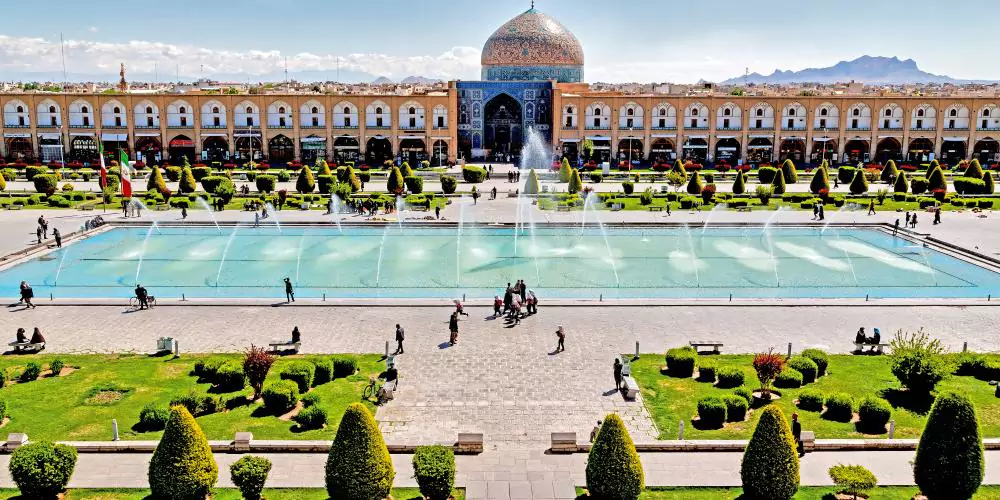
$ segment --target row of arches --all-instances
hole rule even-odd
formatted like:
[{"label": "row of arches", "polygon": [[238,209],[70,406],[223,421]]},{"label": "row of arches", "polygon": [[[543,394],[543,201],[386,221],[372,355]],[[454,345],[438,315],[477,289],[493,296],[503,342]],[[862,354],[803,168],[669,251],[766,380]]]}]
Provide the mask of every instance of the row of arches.
[{"label": "row of arches", "polygon": [[[765,130],[774,129],[778,120],[784,130],[805,130],[809,125],[809,112],[801,103],[794,102],[784,106],[779,115],[771,104],[764,102],[755,104],[745,111],[737,104],[729,102],[717,108],[714,114],[702,103],[694,102],[684,108],[681,115],[672,104],[662,103],[652,108],[649,118],[651,129],[676,129],[680,119],[686,129],[708,129],[714,117],[716,130],[738,130],[744,128]],[[836,105],[826,102],[816,107],[813,114],[812,129],[839,129],[842,115],[848,130],[870,130],[874,125],[881,129],[891,130],[902,129],[907,121],[902,107],[894,103],[885,104],[876,114],[866,103],[855,103],[842,112]],[[562,111],[562,128],[577,128],[582,119],[585,129],[610,129],[617,119],[618,129],[645,128],[646,110],[639,104],[631,102],[619,107],[616,115],[610,106],[600,101],[586,105],[581,116],[577,104],[566,104]],[[965,105],[954,104],[946,107],[940,118],[945,129],[963,130],[970,128],[973,116],[979,120],[976,126],[982,130],[1000,128],[1000,107],[994,104],[985,105],[973,115]],[[939,117],[935,107],[925,103],[911,109],[908,126],[914,130],[930,130],[936,128]]]},{"label": "row of arches", "polygon": [[[167,105],[165,116],[161,116],[159,107],[151,100],[142,100],[133,107],[130,114],[124,105],[116,100],[109,100],[101,106],[99,117],[103,128],[126,128],[131,117],[136,128],[159,128],[161,119],[166,119],[168,127],[193,127],[195,122],[195,107],[184,100],[176,100]],[[62,127],[64,117],[60,105],[52,99],[40,100],[33,114],[24,102],[18,99],[6,101],[3,110],[5,127],[30,127],[33,119],[38,127]],[[330,115],[319,100],[310,100],[300,106],[298,113],[300,127],[326,127],[328,116],[332,118],[334,128],[356,128],[359,124],[359,108],[349,101],[343,101],[334,106]],[[425,129],[428,121],[422,104],[417,101],[407,101],[399,107],[395,116],[401,129]],[[218,100],[209,100],[200,106],[201,128],[226,128],[229,124],[229,109]],[[71,127],[90,128],[95,126],[95,107],[86,99],[78,99],[69,104],[67,117]],[[269,128],[292,128],[295,117],[292,106],[281,100],[268,104],[265,117]],[[243,101],[232,108],[233,127],[260,127],[262,118],[261,108],[251,101]],[[393,122],[393,114],[389,105],[377,99],[365,107],[364,114],[366,126],[370,128],[390,128]],[[430,123],[433,128],[442,129],[448,127],[448,109],[443,105],[437,105],[431,110]]]}]

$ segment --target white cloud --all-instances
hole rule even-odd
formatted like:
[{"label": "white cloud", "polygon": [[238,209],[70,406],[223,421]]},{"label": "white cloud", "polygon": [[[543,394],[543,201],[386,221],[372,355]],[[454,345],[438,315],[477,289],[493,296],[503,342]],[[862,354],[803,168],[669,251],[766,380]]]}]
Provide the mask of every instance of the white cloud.
[{"label": "white cloud", "polygon": [[92,33],[96,33],[100,30],[95,26],[91,26],[88,28],[88,32]]},{"label": "white cloud", "polygon": [[[284,54],[277,50],[251,50],[241,51],[212,49],[193,45],[179,45],[142,40],[114,43],[85,40],[68,40],[64,43],[70,72],[88,74],[116,70],[120,62],[124,62],[132,73],[152,73],[157,63],[161,70],[178,68],[181,75],[199,75],[203,66],[206,76],[216,73],[230,73],[251,76],[284,71],[286,56],[289,71],[326,71],[340,68],[347,71],[356,71],[397,78],[415,75],[441,79],[474,78],[479,74],[480,52],[472,47],[455,47],[441,54],[404,57],[372,53],[342,55],[306,53]],[[40,72],[61,71],[60,49],[58,40],[0,35],[0,72]]]}]

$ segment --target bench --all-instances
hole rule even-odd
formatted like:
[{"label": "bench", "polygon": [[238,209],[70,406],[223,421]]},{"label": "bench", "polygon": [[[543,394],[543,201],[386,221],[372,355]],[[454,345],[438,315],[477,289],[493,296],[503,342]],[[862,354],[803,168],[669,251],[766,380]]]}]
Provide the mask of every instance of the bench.
[{"label": "bench", "polygon": [[21,352],[39,352],[45,348],[45,342],[40,343],[22,342],[20,343],[15,341],[8,344],[8,345],[14,348],[14,351]]},{"label": "bench", "polygon": [[690,340],[689,345],[697,351],[698,351],[700,347],[709,347],[713,348],[712,353],[716,354],[720,353],[721,348],[724,344],[722,342],[708,341],[695,342]]},{"label": "bench", "polygon": [[814,431],[802,431],[800,437],[802,444],[803,452],[810,451],[814,450],[815,444],[815,435]]},{"label": "bench", "polygon": [[95,205],[91,204],[85,204],[87,205],[82,205],[78,206],[78,209],[84,211],[91,211],[95,210]]},{"label": "bench", "polygon": [[576,440],[576,432],[553,432],[551,435],[551,440],[550,451],[554,453],[576,453],[578,450],[578,446]]},{"label": "bench", "polygon": [[455,447],[455,452],[461,454],[475,454],[482,453],[484,449],[483,437],[483,433],[459,433]]},{"label": "bench", "polygon": [[566,205],[559,205],[555,208],[560,212],[567,212],[571,210],[571,207]]},{"label": "bench", "polygon": [[648,208],[650,212],[658,211],[661,212],[663,211],[665,207],[663,206],[656,206],[650,205]]},{"label": "bench", "polygon": [[153,207],[154,212],[155,211],[168,211],[170,207],[169,206],[169,205],[164,204],[162,205],[157,205]]},{"label": "bench", "polygon": [[301,346],[301,342],[283,341],[279,341],[275,340],[268,344],[272,349],[274,353],[278,353],[279,351],[288,350],[292,351],[294,354],[298,354]]},{"label": "bench", "polygon": [[626,376],[622,378],[624,387],[622,391],[623,395],[626,400],[633,400],[635,399],[639,389],[638,385],[634,378],[630,376]]},{"label": "bench", "polygon": [[611,211],[619,211],[624,210],[624,204],[622,203],[613,203],[610,208]]},{"label": "bench", "polygon": [[23,205],[17,204],[10,204],[6,206],[7,210],[21,210],[23,209]]},{"label": "bench", "polygon": [[752,211],[751,207],[747,206],[742,206],[744,207],[736,207],[736,211],[741,212],[750,212]]},{"label": "bench", "polygon": [[870,347],[869,352],[875,351],[878,354],[883,354],[883,348],[890,345],[886,343],[873,344],[863,343],[854,343],[855,347],[855,352],[860,353],[865,352],[864,349],[866,347]]}]

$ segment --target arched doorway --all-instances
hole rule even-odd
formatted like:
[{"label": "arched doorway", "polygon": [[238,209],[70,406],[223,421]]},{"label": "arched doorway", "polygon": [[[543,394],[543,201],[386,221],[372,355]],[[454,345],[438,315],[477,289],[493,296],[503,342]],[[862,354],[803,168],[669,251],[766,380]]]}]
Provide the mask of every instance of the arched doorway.
[{"label": "arched doorway", "polygon": [[515,155],[519,154],[523,140],[522,127],[522,109],[518,101],[508,94],[501,93],[486,103],[484,124],[485,140],[484,148],[495,154],[508,154]]},{"label": "arched doorway", "polygon": [[877,143],[876,148],[875,161],[884,165],[887,161],[892,160],[898,162],[902,160],[902,150],[900,141],[898,139],[889,137],[891,138],[884,138]]},{"label": "arched doorway", "polygon": [[930,154],[934,153],[934,145],[933,141],[927,138],[918,138],[912,140],[909,145],[907,156],[907,161],[917,163],[929,161]]},{"label": "arched doorway", "polygon": [[757,138],[751,139],[747,147],[747,163],[752,164],[768,163],[772,161],[773,155],[773,144],[770,138],[757,137]]},{"label": "arched doorway", "polygon": [[696,163],[704,164],[707,160],[708,148],[708,144],[706,140],[702,138],[690,138],[685,141],[682,150],[682,156],[684,161],[690,161]]},{"label": "arched doorway", "polygon": [[268,161],[272,164],[276,164],[289,163],[294,160],[295,152],[294,143],[288,137],[279,134],[270,140],[268,146]]},{"label": "arched doorway", "polygon": [[216,136],[205,138],[202,148],[202,159],[211,162],[221,162],[228,161],[229,157],[229,146],[228,142],[224,137]]},{"label": "arched doorway", "polygon": [[1000,142],[990,138],[986,138],[977,142],[974,147],[973,154],[980,162],[984,168],[988,164],[1000,161]]},{"label": "arched doorway", "polygon": [[794,163],[799,164],[803,163],[804,161],[806,149],[804,140],[800,139],[786,139],[781,142],[779,149],[779,161],[783,162],[787,159],[791,159]]},{"label": "arched doorway", "polygon": [[563,141],[562,144],[562,157],[566,158],[572,165],[577,165],[579,161],[579,141]]},{"label": "arched doorway", "polygon": [[402,160],[408,162],[412,169],[419,166],[419,162],[423,161],[427,159],[427,154],[425,142],[421,139],[413,138],[408,138],[400,140],[400,153]]},{"label": "arched doorway", "polygon": [[16,137],[14,138],[6,138],[7,161],[29,161],[34,159],[33,147],[30,138]]},{"label": "arched doorway", "polygon": [[310,135],[301,139],[301,160],[303,164],[314,165],[318,159],[326,159],[326,138],[320,137],[316,135]]},{"label": "arched doorway", "polygon": [[103,144],[103,151],[106,163],[117,160],[123,152],[131,158],[131,148],[126,134],[103,134],[101,139]]},{"label": "arched doorway", "polygon": [[740,159],[741,149],[740,143],[734,138],[724,138],[717,141],[714,155],[715,163],[719,164],[736,165]]},{"label": "arched doorway", "polygon": [[942,161],[950,166],[958,163],[966,158],[966,142],[963,140],[943,140],[941,148],[941,153]]},{"label": "arched doorway", "polygon": [[259,162],[263,161],[263,143],[259,136],[240,136],[235,138],[235,159],[237,164],[242,164],[251,161]]},{"label": "arched doorway", "polygon": [[42,133],[38,135],[38,157],[42,163],[55,163],[63,161],[63,157],[62,138],[61,134]]},{"label": "arched doorway", "polygon": [[69,161],[75,161],[86,164],[94,163],[98,161],[98,147],[96,141],[93,136],[74,136],[70,142]]},{"label": "arched doorway", "polygon": [[194,163],[196,159],[195,156],[195,144],[190,138],[184,135],[178,135],[168,142],[168,152],[170,163],[177,166],[183,166],[185,159],[190,163]]},{"label": "arched doorway", "polygon": [[641,140],[632,138],[619,140],[618,149],[618,158],[619,162],[639,163],[643,158],[643,145]]},{"label": "arched doorway", "polygon": [[376,136],[371,138],[367,141],[365,155],[366,160],[372,167],[380,167],[384,162],[393,158],[392,145],[388,138],[381,136]]},{"label": "arched doorway", "polygon": [[447,164],[449,152],[447,142],[444,140],[436,140],[433,145],[431,155],[432,153],[432,158],[431,162],[433,166],[441,166]]},{"label": "arched doorway", "polygon": [[811,156],[811,162],[817,164],[821,163],[824,160],[832,163],[837,151],[837,140],[826,138],[815,138],[814,141]]},{"label": "arched doorway", "polygon": [[652,142],[650,153],[650,161],[655,162],[666,163],[673,162],[676,158],[676,149],[674,143],[668,139],[662,138],[658,138]]},{"label": "arched doorway", "polygon": [[162,145],[157,137],[142,137],[137,140],[136,145],[137,158],[148,165],[160,165]]},{"label": "arched doorway", "polygon": [[870,150],[870,143],[865,140],[855,139],[849,141],[845,144],[844,159],[846,162],[854,164],[860,162],[866,162],[869,160]]},{"label": "arched doorway", "polygon": [[356,162],[360,160],[360,149],[358,139],[351,136],[340,136],[335,139],[333,145],[335,163],[339,165],[348,162]]},{"label": "arched doorway", "polygon": [[459,149],[458,151],[460,159],[470,160],[472,156],[473,143],[470,137],[459,137]]}]

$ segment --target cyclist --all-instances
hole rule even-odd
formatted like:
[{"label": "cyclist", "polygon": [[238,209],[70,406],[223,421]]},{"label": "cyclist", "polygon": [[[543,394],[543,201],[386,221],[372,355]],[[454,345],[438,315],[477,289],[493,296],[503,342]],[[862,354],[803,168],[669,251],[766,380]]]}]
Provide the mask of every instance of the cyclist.
[{"label": "cyclist", "polygon": [[135,294],[138,301],[140,310],[144,309],[148,309],[148,291],[138,283],[135,289]]}]

